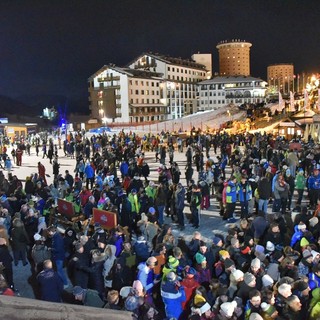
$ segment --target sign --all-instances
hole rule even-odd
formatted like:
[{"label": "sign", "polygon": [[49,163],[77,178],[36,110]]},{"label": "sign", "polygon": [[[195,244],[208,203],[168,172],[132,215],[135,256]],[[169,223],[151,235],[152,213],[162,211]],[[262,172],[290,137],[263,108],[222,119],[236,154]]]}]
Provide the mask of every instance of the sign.
[{"label": "sign", "polygon": [[61,199],[58,199],[58,212],[63,215],[69,219],[71,219],[75,215],[73,203],[72,202]]},{"label": "sign", "polygon": [[111,229],[116,227],[117,225],[117,217],[116,213],[108,211],[102,210],[95,208],[93,208],[93,217],[94,223],[99,223],[101,226],[102,227],[106,229]]}]

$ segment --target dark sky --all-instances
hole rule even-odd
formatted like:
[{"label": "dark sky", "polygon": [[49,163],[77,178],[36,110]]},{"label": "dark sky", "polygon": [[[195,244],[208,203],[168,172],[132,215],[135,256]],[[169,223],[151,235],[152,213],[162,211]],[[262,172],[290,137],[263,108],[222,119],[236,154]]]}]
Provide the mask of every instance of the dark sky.
[{"label": "dark sky", "polygon": [[218,52],[215,45],[222,40],[231,39],[242,39],[252,43],[251,54],[251,75],[266,79],[266,69],[269,64],[284,62],[294,63],[296,73],[312,71],[319,71],[320,49],[320,0],[313,0],[264,0],[126,0],[75,0],[71,1],[47,0],[32,1],[24,0],[0,0],[0,94],[15,97],[27,94],[52,94],[63,95],[69,98],[80,98],[87,103],[87,78],[104,65],[112,63],[122,67],[146,50],[188,59],[194,52],[213,53],[214,71],[218,71]]}]

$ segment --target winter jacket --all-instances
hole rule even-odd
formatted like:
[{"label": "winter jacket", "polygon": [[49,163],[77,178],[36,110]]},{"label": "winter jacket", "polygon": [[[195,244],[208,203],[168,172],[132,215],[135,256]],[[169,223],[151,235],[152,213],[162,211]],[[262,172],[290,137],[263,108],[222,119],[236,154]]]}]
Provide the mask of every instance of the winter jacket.
[{"label": "winter jacket", "polygon": [[186,301],[186,297],[184,287],[180,286],[182,287],[177,288],[175,283],[173,282],[167,281],[162,283],[161,288],[161,296],[165,306],[165,312],[168,319],[172,318],[179,319],[180,316],[183,310],[182,306],[182,302]]},{"label": "winter jacket", "polygon": [[149,248],[147,242],[144,240],[137,240],[135,244],[134,245],[134,252],[135,250],[137,260],[141,262],[144,261],[146,261],[150,255]]},{"label": "winter jacket", "polygon": [[84,174],[85,172],[86,178],[90,179],[94,177],[94,170],[90,164],[87,164],[85,167]]},{"label": "winter jacket", "polygon": [[153,284],[154,278],[154,271],[147,266],[145,262],[143,262],[138,265],[138,271],[137,280],[139,280],[147,294],[152,294],[154,283]]},{"label": "winter jacket", "polygon": [[185,209],[184,208],[185,193],[185,189],[182,187],[181,189],[176,191],[175,196],[175,205],[176,209],[181,210]]},{"label": "winter jacket", "polygon": [[313,290],[317,288],[320,288],[320,277],[319,277],[314,273],[313,272],[308,274],[310,275],[308,277],[309,279],[308,284],[309,282],[309,287],[312,291]]},{"label": "winter jacket", "polygon": [[237,185],[231,181],[229,181],[227,186],[226,189],[226,203],[235,203],[237,200]]},{"label": "winter jacket", "polygon": [[304,173],[298,173],[295,179],[295,188],[299,190],[304,190],[304,189],[306,185],[306,179],[304,175],[302,174]]},{"label": "winter jacket", "polygon": [[52,269],[45,269],[38,274],[37,279],[38,282],[40,286],[41,292],[41,299],[46,301],[55,302],[61,302],[61,296],[63,289],[63,283],[59,275]]},{"label": "winter jacket", "polygon": [[[252,190],[251,185],[247,182],[243,183],[245,184],[239,184],[238,192],[239,194],[239,201],[242,202],[248,201],[252,199]],[[244,189],[245,191],[245,192],[243,191]]]},{"label": "winter jacket", "polygon": [[116,259],[115,255],[116,251],[116,247],[113,245],[108,245],[110,248],[111,253],[109,257],[107,257],[106,261],[105,259],[103,271],[104,283],[105,287],[110,288],[112,287],[112,268],[114,265]]},{"label": "winter jacket", "polygon": [[52,259],[56,261],[57,260],[62,260],[62,262],[65,258],[65,251],[64,242],[63,238],[59,232],[57,232],[53,235],[52,240],[52,249],[51,251],[52,255]]}]

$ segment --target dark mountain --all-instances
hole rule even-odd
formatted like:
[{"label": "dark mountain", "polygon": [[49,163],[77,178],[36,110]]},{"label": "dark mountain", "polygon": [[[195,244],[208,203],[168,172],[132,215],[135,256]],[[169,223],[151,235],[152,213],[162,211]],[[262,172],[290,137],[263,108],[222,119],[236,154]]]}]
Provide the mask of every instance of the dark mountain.
[{"label": "dark mountain", "polygon": [[18,114],[22,115],[35,116],[39,115],[39,114],[36,109],[29,105],[20,101],[13,99],[9,97],[0,95],[0,117],[6,117],[9,115],[14,115]]},{"label": "dark mountain", "polygon": [[71,98],[71,99],[61,95],[24,95],[17,98],[20,101],[35,108],[42,114],[42,110],[47,107],[49,108],[54,107],[60,113],[67,114],[74,113],[85,114],[89,114],[88,102],[87,98]]}]

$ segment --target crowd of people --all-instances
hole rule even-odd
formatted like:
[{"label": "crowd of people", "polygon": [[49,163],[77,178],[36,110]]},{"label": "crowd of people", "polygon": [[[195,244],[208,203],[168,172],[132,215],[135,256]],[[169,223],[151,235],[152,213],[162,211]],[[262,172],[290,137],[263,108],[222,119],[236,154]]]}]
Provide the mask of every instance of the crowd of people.
[{"label": "crowd of people", "polygon": [[[72,303],[101,308],[130,311],[135,319],[303,319],[317,320],[320,316],[320,225],[318,220],[320,188],[320,147],[311,140],[306,146],[298,141],[291,143],[282,138],[260,133],[232,135],[224,133],[210,134],[194,131],[185,140],[166,133],[140,136],[123,132],[112,137],[104,135],[87,139],[81,135],[68,137],[63,144],[64,154],[75,159],[74,171],[61,174],[57,149],[52,140],[48,142],[54,179],[52,184],[47,184],[46,173],[51,169],[38,162],[38,170],[23,183],[9,170],[0,172],[0,293],[6,295],[17,295],[12,264],[24,268],[30,264],[32,271],[31,283],[37,298],[46,301]],[[217,203],[221,217],[226,223],[228,236],[218,233],[208,240],[202,237],[199,216],[201,210],[208,209]],[[118,225],[108,230],[91,220],[94,208],[110,211],[117,215]],[[57,199],[64,199],[73,203],[73,209],[79,219],[65,221],[58,216]],[[172,231],[173,223],[183,232],[187,221],[194,227],[192,241],[186,241],[183,236],[175,237]],[[149,159],[146,154],[155,156],[154,161],[159,161],[156,179],[150,179]],[[185,155],[184,175],[175,158],[176,151]],[[23,146],[17,146],[17,150],[25,150]]]}]

